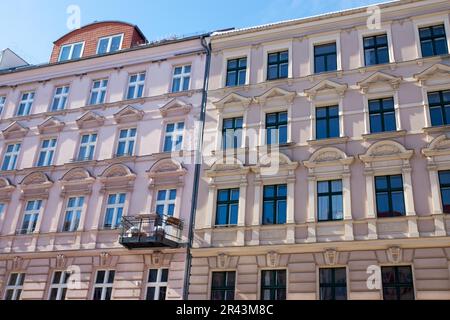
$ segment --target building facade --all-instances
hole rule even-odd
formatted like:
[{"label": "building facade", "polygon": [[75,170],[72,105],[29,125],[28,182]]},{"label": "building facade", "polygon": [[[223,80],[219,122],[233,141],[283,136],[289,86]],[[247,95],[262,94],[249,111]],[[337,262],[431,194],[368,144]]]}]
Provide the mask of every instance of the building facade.
[{"label": "building facade", "polygon": [[148,43],[137,27],[120,22],[94,23],[72,32],[55,42],[50,64],[5,70],[0,75],[1,129],[0,216],[0,299],[15,300],[58,299],[182,299],[184,281],[187,234],[192,196],[193,166],[190,157],[192,146],[189,129],[193,127],[200,111],[206,54],[202,44],[202,36]]},{"label": "building facade", "polygon": [[[189,292],[191,299],[313,299],[450,299],[450,224],[449,207],[450,149],[447,110],[450,106],[450,47],[449,2],[438,0],[402,1],[379,5],[380,11],[364,8],[251,28],[214,33],[211,37],[212,52],[204,146],[204,161],[195,226],[195,239]],[[376,26],[377,13],[381,19]]]}]

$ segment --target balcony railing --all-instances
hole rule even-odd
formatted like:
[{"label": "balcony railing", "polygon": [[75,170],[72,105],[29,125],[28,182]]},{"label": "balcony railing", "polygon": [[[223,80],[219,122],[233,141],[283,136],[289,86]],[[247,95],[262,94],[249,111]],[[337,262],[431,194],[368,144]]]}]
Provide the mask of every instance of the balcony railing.
[{"label": "balcony railing", "polygon": [[181,246],[182,242],[183,221],[174,217],[155,215],[150,215],[131,217],[123,217],[120,238],[119,240],[120,244],[129,249],[167,247],[176,248]]}]

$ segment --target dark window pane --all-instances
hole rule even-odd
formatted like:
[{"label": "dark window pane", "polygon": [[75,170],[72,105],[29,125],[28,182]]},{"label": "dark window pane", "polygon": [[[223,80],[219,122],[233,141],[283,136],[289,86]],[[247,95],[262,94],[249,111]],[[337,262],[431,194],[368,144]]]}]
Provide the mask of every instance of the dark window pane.
[{"label": "dark window pane", "polygon": [[150,270],[149,271],[148,281],[149,283],[153,283],[157,282],[157,280],[158,270],[156,269],[152,269]]},{"label": "dark window pane", "polygon": [[97,274],[96,282],[97,284],[101,284],[104,283],[105,275],[105,271],[98,271]]},{"label": "dark window pane", "polygon": [[146,300],[155,300],[155,287],[148,287],[147,289]]}]

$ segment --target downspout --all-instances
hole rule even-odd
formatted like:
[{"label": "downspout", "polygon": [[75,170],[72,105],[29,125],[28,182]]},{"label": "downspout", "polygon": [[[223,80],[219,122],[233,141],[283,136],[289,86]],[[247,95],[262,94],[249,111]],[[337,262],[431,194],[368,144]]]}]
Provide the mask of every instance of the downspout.
[{"label": "downspout", "polygon": [[183,292],[183,300],[188,300],[189,293],[192,259],[191,249],[193,245],[195,220],[196,220],[196,214],[198,199],[198,192],[201,172],[202,162],[203,139],[204,133],[208,90],[211,56],[211,46],[206,39],[210,35],[202,36],[201,43],[206,52],[206,58],[204,80],[202,95],[201,111],[200,116],[200,126],[197,139],[197,143],[195,151],[195,167],[194,180],[192,194],[192,202],[190,216],[188,239],[186,255],[186,261],[184,281]]}]

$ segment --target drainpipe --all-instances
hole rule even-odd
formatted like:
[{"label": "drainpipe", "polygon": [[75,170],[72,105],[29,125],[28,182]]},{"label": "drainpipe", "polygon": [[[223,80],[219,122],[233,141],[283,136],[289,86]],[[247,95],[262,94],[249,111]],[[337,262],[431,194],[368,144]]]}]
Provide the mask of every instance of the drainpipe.
[{"label": "drainpipe", "polygon": [[190,281],[192,262],[192,258],[191,249],[193,245],[194,233],[194,229],[198,199],[198,190],[201,172],[202,164],[203,134],[204,135],[205,122],[209,77],[211,58],[211,46],[207,40],[208,35],[201,37],[201,43],[206,52],[206,58],[204,80],[202,95],[202,100],[200,118],[200,126],[197,139],[197,145],[195,151],[195,166],[194,181],[192,193],[192,202],[190,216],[188,239],[185,271],[183,291],[183,300],[188,300]]}]

